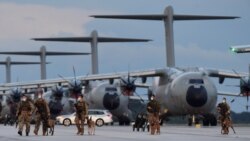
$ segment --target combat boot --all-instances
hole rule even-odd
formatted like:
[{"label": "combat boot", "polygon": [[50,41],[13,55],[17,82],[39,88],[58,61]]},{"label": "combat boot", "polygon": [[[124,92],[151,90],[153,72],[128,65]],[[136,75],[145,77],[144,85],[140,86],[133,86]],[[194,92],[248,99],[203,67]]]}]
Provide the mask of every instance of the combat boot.
[{"label": "combat boot", "polygon": [[21,137],[22,135],[22,131],[18,131],[18,133]]},{"label": "combat boot", "polygon": [[36,130],[34,130],[34,134],[37,135],[38,135],[38,131]]},{"label": "combat boot", "polygon": [[81,130],[79,126],[77,124],[77,133],[75,134],[79,135],[81,132]]},{"label": "combat boot", "polygon": [[29,132],[26,132],[26,136],[29,136]]},{"label": "combat boot", "polygon": [[80,135],[83,135],[83,128],[80,128]]}]

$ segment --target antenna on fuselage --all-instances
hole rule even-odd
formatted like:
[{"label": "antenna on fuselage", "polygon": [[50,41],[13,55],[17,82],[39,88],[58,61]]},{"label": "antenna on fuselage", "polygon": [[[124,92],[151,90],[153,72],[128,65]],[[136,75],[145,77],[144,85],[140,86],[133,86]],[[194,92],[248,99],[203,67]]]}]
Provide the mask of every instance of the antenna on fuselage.
[{"label": "antenna on fuselage", "polygon": [[90,42],[91,46],[91,51],[92,57],[91,55],[92,61],[92,74],[97,74],[99,73],[98,64],[98,51],[97,44],[101,42],[105,43],[108,42],[145,42],[152,41],[147,39],[122,38],[104,37],[99,37],[97,31],[95,30],[93,31],[92,31],[90,36],[88,37],[68,37],[50,38],[35,38],[32,40],[39,41],[51,41],[68,42]]},{"label": "antenna on fuselage", "polygon": [[173,25],[173,21],[186,20],[208,20],[227,19],[233,19],[238,18],[240,17],[226,16],[212,16],[192,15],[180,15],[174,14],[174,12],[172,6],[167,6],[164,11],[164,14],[159,14],[155,15],[151,14],[147,15],[93,15],[89,17],[100,18],[120,19],[143,20],[157,20],[164,21],[165,28],[165,32],[166,52],[166,63],[167,67],[175,67],[175,63],[174,44],[174,40]]}]

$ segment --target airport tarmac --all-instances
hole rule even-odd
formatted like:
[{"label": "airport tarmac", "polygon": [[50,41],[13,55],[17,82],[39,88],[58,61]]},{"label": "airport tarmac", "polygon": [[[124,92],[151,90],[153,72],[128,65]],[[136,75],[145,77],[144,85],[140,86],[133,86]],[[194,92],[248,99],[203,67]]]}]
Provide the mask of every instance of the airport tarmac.
[{"label": "airport tarmac", "polygon": [[132,126],[110,126],[96,127],[96,132],[94,136],[87,135],[86,129],[84,136],[78,136],[74,133],[76,133],[76,126],[65,127],[61,125],[57,125],[55,129],[55,136],[42,136],[40,130],[38,137],[33,134],[34,125],[31,125],[31,131],[30,136],[19,136],[17,133],[17,129],[13,126],[3,126],[1,123],[0,128],[0,141],[22,141],[26,140],[37,141],[42,141],[46,140],[51,141],[78,141],[82,140],[95,141],[126,141],[130,140],[145,141],[153,141],[151,140],[158,141],[190,141],[225,141],[250,141],[250,127],[246,127],[242,126],[242,127],[237,126],[235,129],[237,133],[235,135],[231,129],[229,135],[220,135],[220,126],[214,127],[201,127],[199,128],[183,126],[164,125],[161,129],[161,135],[150,135],[149,132],[142,132],[132,131]]}]

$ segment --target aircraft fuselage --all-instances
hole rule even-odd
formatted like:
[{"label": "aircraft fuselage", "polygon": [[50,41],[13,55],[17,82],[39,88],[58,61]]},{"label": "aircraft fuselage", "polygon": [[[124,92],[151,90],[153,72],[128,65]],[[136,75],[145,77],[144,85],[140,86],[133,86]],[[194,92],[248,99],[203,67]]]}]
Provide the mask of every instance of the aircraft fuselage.
[{"label": "aircraft fuselage", "polygon": [[153,87],[156,95],[156,99],[161,103],[162,110],[167,109],[170,114],[175,115],[199,114],[204,114],[209,113],[215,108],[217,100],[217,91],[215,85],[207,75],[201,72],[183,72],[175,69],[171,75],[167,74],[155,80]]}]

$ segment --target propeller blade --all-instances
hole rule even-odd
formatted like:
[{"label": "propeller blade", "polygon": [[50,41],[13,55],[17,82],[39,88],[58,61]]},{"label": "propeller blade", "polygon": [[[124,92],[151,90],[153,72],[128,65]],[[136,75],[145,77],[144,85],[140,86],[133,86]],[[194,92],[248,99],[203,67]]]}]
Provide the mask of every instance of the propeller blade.
[{"label": "propeller blade", "polygon": [[66,80],[64,77],[59,74],[58,75],[59,77],[66,81],[73,87],[73,85],[69,82],[71,81]]},{"label": "propeller blade", "polygon": [[137,94],[135,95],[139,97],[141,102],[145,103],[145,102],[140,95],[136,92],[133,93]]},{"label": "propeller blade", "polygon": [[75,82],[75,87],[77,85],[76,80],[76,74],[74,66],[73,65],[73,70]]},{"label": "propeller blade", "polygon": [[237,98],[242,94],[240,93],[234,97],[231,101],[232,104],[235,100]]}]

